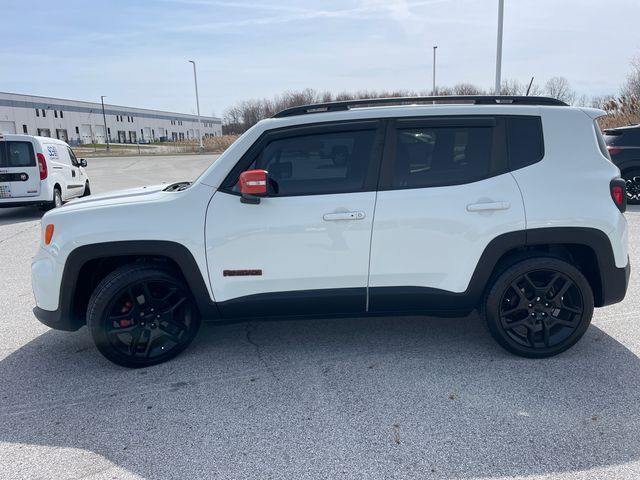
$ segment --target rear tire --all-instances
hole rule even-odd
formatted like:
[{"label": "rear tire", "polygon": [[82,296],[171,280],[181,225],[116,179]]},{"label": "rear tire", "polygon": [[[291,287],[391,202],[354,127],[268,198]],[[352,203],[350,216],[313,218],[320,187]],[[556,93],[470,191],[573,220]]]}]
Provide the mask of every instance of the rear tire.
[{"label": "rear tire", "polygon": [[622,172],[622,176],[626,183],[627,201],[628,204],[636,205],[640,204],[640,169],[636,168],[633,168]]},{"label": "rear tire", "polygon": [[53,193],[53,198],[51,202],[41,207],[40,206],[41,210],[46,211],[60,207],[63,204],[61,191],[59,187],[55,186]]},{"label": "rear tire", "polygon": [[96,346],[107,359],[121,366],[132,368],[146,367],[164,362],[173,358],[186,349],[196,335],[200,325],[200,317],[194,300],[188,288],[175,272],[148,263],[126,265],[117,269],[105,277],[95,289],[90,299],[87,311],[87,325]]},{"label": "rear tire", "polygon": [[517,262],[497,276],[486,295],[484,311],[487,324],[493,338],[506,350],[520,356],[532,358],[543,358],[559,354],[574,345],[584,334],[588,328],[593,314],[594,302],[592,290],[587,280],[579,270],[566,261],[551,257],[534,257]]}]

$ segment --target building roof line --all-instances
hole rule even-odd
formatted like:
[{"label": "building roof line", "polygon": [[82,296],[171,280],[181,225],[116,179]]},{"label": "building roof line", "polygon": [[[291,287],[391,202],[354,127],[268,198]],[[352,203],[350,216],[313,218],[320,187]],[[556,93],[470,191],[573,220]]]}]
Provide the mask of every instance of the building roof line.
[{"label": "building roof line", "polygon": [[[80,103],[98,107],[98,110],[102,108],[101,103],[82,100],[76,100],[54,97],[49,97],[38,95],[24,94],[20,93],[4,92],[0,92],[0,96],[5,95],[9,95],[25,97],[32,97],[45,100],[49,100]],[[139,107],[126,106],[104,103],[105,109],[108,107],[113,109],[113,108],[126,110],[142,110],[147,112],[160,113],[170,115],[180,115],[188,117],[197,117],[197,114],[191,114],[178,112],[174,112],[162,110],[157,110]],[[217,117],[201,115],[201,119],[209,121],[207,120],[221,121],[221,117]]]}]

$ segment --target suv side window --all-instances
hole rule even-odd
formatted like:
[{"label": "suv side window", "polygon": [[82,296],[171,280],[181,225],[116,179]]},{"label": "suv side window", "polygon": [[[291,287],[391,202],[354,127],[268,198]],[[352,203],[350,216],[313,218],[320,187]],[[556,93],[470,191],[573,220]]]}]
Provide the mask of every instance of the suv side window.
[{"label": "suv side window", "polygon": [[386,188],[421,188],[465,184],[507,171],[506,163],[503,128],[498,128],[496,118],[451,118],[434,118],[422,121],[399,120],[391,141],[395,144],[395,160],[391,169],[386,172]]},{"label": "suv side window", "polygon": [[285,131],[266,135],[257,151],[249,151],[223,183],[223,190],[238,192],[237,179],[242,170],[263,169],[268,171],[271,185],[269,197],[285,196],[330,194],[356,192],[375,189],[380,155],[381,135],[378,131],[376,122],[368,122],[369,128],[350,129],[346,124],[342,129],[317,127],[299,128],[289,134]]},{"label": "suv side window", "polygon": [[510,169],[514,170],[531,165],[541,160],[544,155],[544,142],[541,118],[536,116],[512,116],[506,117],[509,163]]}]

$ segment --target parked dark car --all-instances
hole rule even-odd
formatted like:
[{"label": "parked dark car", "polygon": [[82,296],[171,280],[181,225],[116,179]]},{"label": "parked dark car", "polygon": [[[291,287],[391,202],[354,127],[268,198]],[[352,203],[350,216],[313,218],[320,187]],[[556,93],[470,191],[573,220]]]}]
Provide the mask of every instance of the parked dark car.
[{"label": "parked dark car", "polygon": [[604,135],[608,150],[612,160],[619,168],[622,176],[626,182],[627,195],[629,204],[640,204],[640,125],[634,124],[628,126],[604,130]]}]

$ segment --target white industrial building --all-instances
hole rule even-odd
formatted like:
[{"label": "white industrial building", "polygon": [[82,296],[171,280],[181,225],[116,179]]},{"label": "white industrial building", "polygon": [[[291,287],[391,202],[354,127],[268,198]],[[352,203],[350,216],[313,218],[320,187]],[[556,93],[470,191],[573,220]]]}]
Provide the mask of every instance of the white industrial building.
[{"label": "white industrial building", "polygon": [[[71,144],[106,143],[105,128],[106,122],[106,133],[111,143],[146,143],[156,141],[184,141],[198,139],[198,117],[194,115],[104,104],[104,117],[101,103],[97,103],[0,92],[0,133],[21,133],[58,138]],[[217,136],[222,134],[221,118],[201,116],[203,136]]]}]

